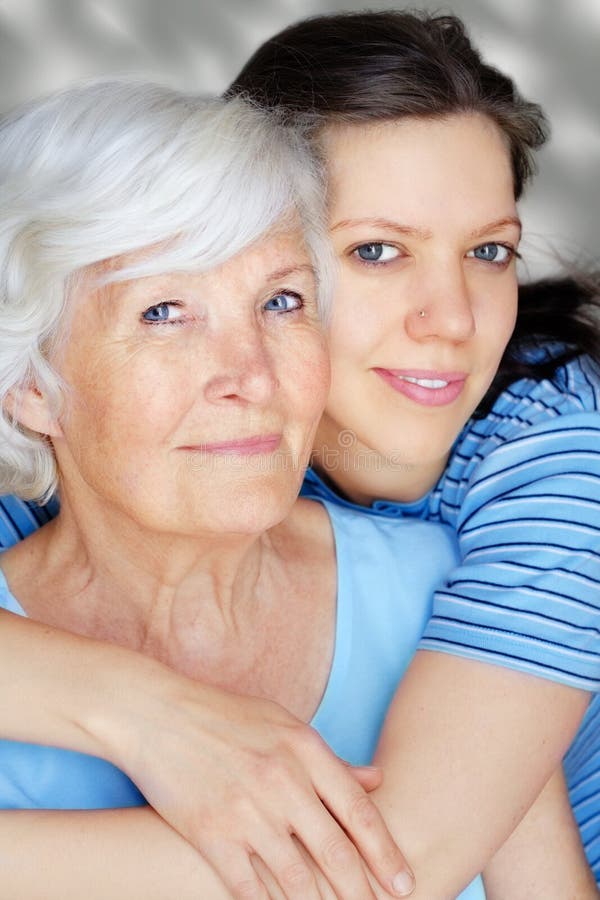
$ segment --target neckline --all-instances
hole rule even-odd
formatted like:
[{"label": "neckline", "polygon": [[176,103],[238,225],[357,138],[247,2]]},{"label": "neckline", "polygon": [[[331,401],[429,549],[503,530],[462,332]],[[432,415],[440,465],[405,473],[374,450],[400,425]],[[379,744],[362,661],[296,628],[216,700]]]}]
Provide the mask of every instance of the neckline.
[{"label": "neckline", "polygon": [[348,668],[351,644],[353,610],[350,601],[350,593],[348,584],[351,559],[347,556],[345,544],[342,535],[342,529],[337,527],[336,517],[340,511],[335,504],[321,498],[309,498],[314,502],[318,502],[324,507],[330,522],[334,545],[337,586],[335,602],[335,623],[332,659],[330,668],[320,701],[308,724],[322,733],[328,720],[339,714],[339,692],[346,679]]},{"label": "neckline", "polygon": [[29,617],[23,608],[19,603],[10,590],[4,572],[0,566],[0,597],[2,597],[2,606],[8,611],[26,618]]},{"label": "neckline", "polygon": [[[329,519],[333,540],[337,582],[335,601],[335,620],[332,657],[330,669],[318,704],[312,716],[309,720],[309,724],[319,730],[331,716],[337,713],[336,697],[345,680],[350,652],[352,627],[352,606],[347,600],[350,595],[348,588],[348,572],[351,561],[347,556],[341,530],[337,526],[336,516],[339,512],[335,504],[323,498],[309,498],[312,502],[316,502],[323,506]],[[14,614],[30,618],[10,590],[4,572],[0,565],[0,596],[3,608]]]}]

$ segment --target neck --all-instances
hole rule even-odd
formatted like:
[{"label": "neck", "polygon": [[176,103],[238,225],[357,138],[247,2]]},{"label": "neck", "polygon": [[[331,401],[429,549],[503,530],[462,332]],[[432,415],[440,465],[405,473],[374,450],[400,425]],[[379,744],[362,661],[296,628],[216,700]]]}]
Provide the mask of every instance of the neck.
[{"label": "neck", "polygon": [[144,527],[105,501],[72,504],[67,490],[61,497],[61,511],[57,519],[39,535],[45,537],[40,560],[45,580],[58,587],[62,603],[55,603],[56,615],[65,615],[70,620],[57,623],[81,632],[127,644],[165,658],[161,649],[176,644],[181,659],[181,643],[201,619],[204,633],[235,633],[243,620],[252,612],[267,559],[272,559],[272,543],[268,535],[203,534],[199,535],[162,534]]},{"label": "neck", "polygon": [[322,694],[333,649],[336,574],[330,521],[322,506],[301,500],[283,523],[258,537],[238,536],[187,538],[155,535],[123,520],[105,504],[100,516],[86,506],[84,514],[75,515],[68,496],[62,495],[60,516],[6,553],[1,564],[10,588],[31,617],[56,627],[120,644],[155,657],[188,676],[238,692],[245,692],[274,699],[305,719],[312,715]]},{"label": "neck", "polygon": [[339,493],[350,501],[363,506],[369,506],[376,500],[387,500],[402,503],[411,503],[420,500],[435,486],[444,469],[444,463],[431,466],[422,466],[378,454],[372,450],[355,445],[347,450],[345,447],[341,453],[343,458],[332,463],[327,453],[321,453],[318,446],[313,452],[311,464],[318,474]]}]

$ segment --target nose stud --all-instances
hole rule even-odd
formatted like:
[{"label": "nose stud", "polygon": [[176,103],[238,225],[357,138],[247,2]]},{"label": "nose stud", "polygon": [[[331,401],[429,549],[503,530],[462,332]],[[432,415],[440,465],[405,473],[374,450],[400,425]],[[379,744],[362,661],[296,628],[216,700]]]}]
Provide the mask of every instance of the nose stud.
[{"label": "nose stud", "polygon": [[426,316],[426,312],[424,309],[420,309],[418,312],[418,316],[419,318],[423,318]]}]

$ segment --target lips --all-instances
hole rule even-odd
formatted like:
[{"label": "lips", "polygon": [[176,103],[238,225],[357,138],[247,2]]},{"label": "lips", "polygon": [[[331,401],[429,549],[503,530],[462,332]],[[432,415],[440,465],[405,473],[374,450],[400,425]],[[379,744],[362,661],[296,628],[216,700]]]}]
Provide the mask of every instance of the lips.
[{"label": "lips", "polygon": [[372,370],[395,391],[402,394],[417,404],[424,406],[445,406],[455,401],[461,394],[467,378],[466,372],[442,372],[427,370],[398,370],[386,369],[377,367]]},{"label": "lips", "polygon": [[254,436],[247,438],[183,446],[178,449],[190,452],[209,455],[242,456],[250,456],[273,453],[280,446],[282,434],[267,434]]}]

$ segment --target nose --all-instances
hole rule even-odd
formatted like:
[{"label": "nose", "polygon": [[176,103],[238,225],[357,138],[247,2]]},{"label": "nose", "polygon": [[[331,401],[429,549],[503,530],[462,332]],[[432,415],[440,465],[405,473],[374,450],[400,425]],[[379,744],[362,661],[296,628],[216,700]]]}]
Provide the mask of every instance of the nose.
[{"label": "nose", "polygon": [[442,270],[422,275],[416,284],[414,296],[418,298],[407,314],[406,323],[407,332],[414,340],[441,339],[455,343],[462,343],[474,335],[476,327],[469,287],[462,268],[458,267],[452,270],[445,266]]},{"label": "nose", "polygon": [[221,332],[213,335],[214,361],[214,369],[205,386],[205,396],[211,403],[232,403],[263,405],[269,402],[277,390],[279,384],[272,355],[269,351],[264,333],[258,328],[234,328],[229,329],[227,333]]}]

